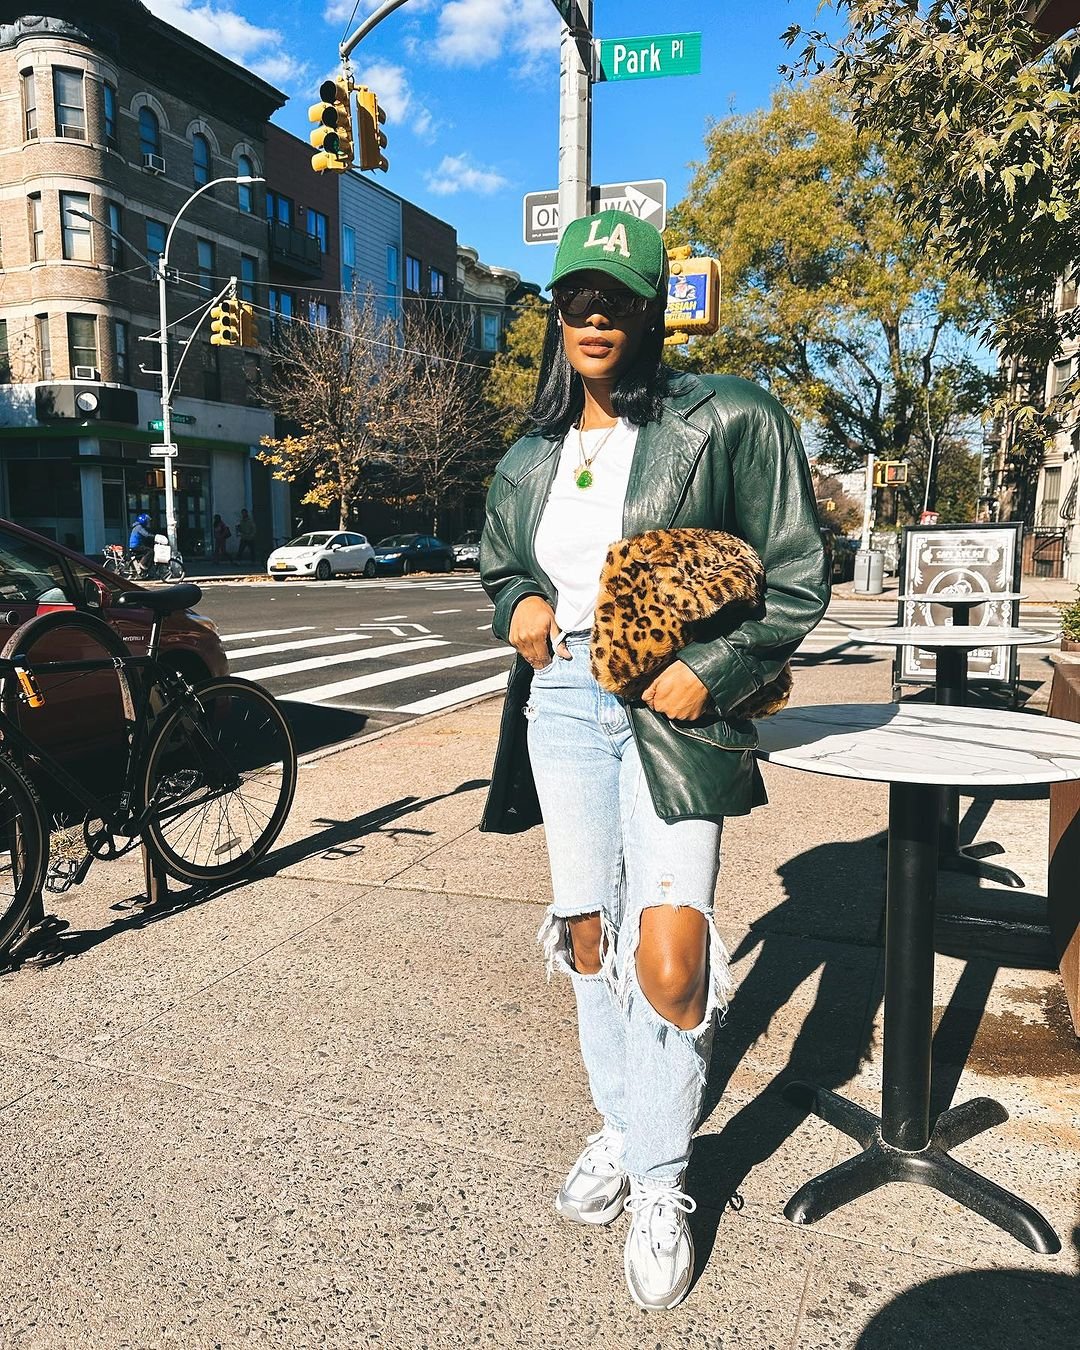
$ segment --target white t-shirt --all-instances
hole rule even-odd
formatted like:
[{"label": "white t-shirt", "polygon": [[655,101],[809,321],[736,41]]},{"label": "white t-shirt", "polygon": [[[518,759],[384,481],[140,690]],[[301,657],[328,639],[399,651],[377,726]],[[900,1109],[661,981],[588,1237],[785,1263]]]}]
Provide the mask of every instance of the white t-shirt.
[{"label": "white t-shirt", "polygon": [[638,429],[623,418],[612,428],[601,428],[581,433],[585,458],[595,455],[591,470],[594,482],[585,490],[575,484],[582,460],[577,430],[571,427],[559,450],[560,460],[537,531],[534,545],[537,561],[558,590],[556,621],[563,632],[591,628],[601,572],[609,546],[622,537],[623,510]]}]

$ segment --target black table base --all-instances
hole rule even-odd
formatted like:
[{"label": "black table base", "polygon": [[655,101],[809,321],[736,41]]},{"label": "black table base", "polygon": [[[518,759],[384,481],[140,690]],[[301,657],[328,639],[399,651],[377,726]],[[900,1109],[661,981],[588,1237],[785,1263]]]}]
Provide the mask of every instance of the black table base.
[{"label": "black table base", "polygon": [[950,1149],[1009,1118],[1005,1108],[991,1098],[978,1098],[941,1113],[931,1129],[929,1116],[933,1001],[935,880],[938,857],[939,822],[936,787],[895,783],[890,786],[888,883],[887,887],[882,1113],[880,1117],[828,1090],[801,1083],[789,1085],[784,1096],[856,1140],[864,1151],[805,1183],[785,1206],[785,1215],[795,1223],[811,1223],[856,1198],[891,1182],[904,1181],[933,1187],[1007,1231],[1030,1249],[1047,1255],[1060,1250],[1060,1240],[1045,1218],[1029,1204],[952,1158]]}]

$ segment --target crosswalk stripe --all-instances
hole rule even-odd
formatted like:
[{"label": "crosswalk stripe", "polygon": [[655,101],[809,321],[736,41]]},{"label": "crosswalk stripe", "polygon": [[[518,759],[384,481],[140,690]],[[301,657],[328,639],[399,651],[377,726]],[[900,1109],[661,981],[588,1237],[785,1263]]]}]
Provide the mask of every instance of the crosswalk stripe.
[{"label": "crosswalk stripe", "polygon": [[252,680],[264,680],[322,668],[327,666],[346,664],[357,661],[367,661],[384,656],[396,655],[409,650],[449,645],[447,641],[435,639],[417,639],[371,648],[360,648],[346,652],[279,664],[243,671],[244,678]]},{"label": "crosswalk stripe", "polygon": [[483,695],[500,691],[506,688],[509,673],[504,671],[497,675],[463,685],[437,695],[395,708],[394,712],[421,714],[437,711]]},{"label": "crosswalk stripe", "polygon": [[372,635],[345,629],[329,636],[270,644],[230,652],[230,660],[234,660],[283,652],[339,644],[349,641],[369,639]]},{"label": "crosswalk stripe", "polygon": [[274,630],[262,630],[250,632],[219,635],[222,642],[234,642],[243,640],[282,636],[293,633],[315,631],[315,625],[310,625]]},{"label": "crosswalk stripe", "polygon": [[320,702],[358,692],[367,689],[462,665],[492,660],[502,656],[513,654],[513,647],[498,647],[401,667],[278,695],[279,700],[303,702]]}]

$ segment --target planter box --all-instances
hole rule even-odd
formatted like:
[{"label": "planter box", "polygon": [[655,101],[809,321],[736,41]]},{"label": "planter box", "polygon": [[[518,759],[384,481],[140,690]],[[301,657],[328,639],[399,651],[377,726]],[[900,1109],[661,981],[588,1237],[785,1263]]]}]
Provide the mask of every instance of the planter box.
[{"label": "planter box", "polygon": [[[1048,893],[1048,920],[1074,1029],[1080,1036],[1080,781],[1051,784]],[[1047,712],[1049,716],[1080,723],[1080,663],[1064,662],[1055,666],[1052,689]]]}]

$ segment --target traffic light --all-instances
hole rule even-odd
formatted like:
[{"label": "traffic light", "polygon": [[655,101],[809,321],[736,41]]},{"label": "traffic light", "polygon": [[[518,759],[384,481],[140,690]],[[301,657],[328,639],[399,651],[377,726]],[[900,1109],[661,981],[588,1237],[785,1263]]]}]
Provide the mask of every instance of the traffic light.
[{"label": "traffic light", "polygon": [[259,339],[257,318],[252,305],[246,302],[241,302],[239,321],[240,345],[244,348],[255,348],[259,346]]},{"label": "traffic light", "polygon": [[318,151],[311,158],[312,168],[317,172],[331,171],[342,172],[353,166],[354,152],[348,82],[343,78],[325,80],[320,86],[320,102],[312,105],[308,112],[309,121],[318,125],[309,135],[310,144]]},{"label": "traffic light", "polygon": [[375,92],[361,85],[357,90],[357,122],[359,153],[359,167],[364,170],[388,170],[388,162],[382,152],[387,144],[387,138],[380,128],[386,120],[386,114],[380,107]]},{"label": "traffic light", "polygon": [[905,462],[880,460],[875,462],[874,471],[874,487],[894,487],[905,485],[908,480],[908,466]]},{"label": "traffic light", "polygon": [[239,346],[241,342],[240,315],[239,302],[234,299],[225,299],[211,309],[211,329],[210,344],[217,346]]}]

